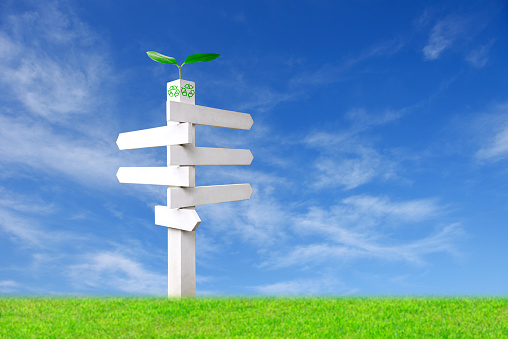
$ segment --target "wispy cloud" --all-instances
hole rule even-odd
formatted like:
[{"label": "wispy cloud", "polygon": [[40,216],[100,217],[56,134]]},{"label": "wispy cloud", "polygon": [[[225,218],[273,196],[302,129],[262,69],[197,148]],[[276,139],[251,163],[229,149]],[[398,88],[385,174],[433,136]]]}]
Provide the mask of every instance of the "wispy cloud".
[{"label": "wispy cloud", "polygon": [[490,142],[489,145],[481,149],[477,153],[478,158],[490,159],[500,159],[508,157],[508,126],[504,126],[502,130],[495,135]]},{"label": "wispy cloud", "polygon": [[99,140],[91,141],[64,133],[60,133],[49,125],[40,123],[30,119],[11,118],[0,115],[0,152],[1,158],[0,163],[24,165],[29,168],[45,172],[60,173],[79,181],[85,181],[89,184],[96,182],[104,183],[114,181],[115,170],[119,161],[118,156],[113,153],[113,146],[106,145],[104,141]]},{"label": "wispy cloud", "polygon": [[365,195],[356,195],[344,199],[339,203],[326,208],[311,206],[305,214],[300,214],[293,219],[294,229],[297,233],[308,234],[326,234],[327,239],[354,245],[364,230],[374,232],[367,232],[369,238],[379,238],[377,231],[383,229],[388,230],[412,223],[416,223],[435,218],[443,214],[443,209],[435,199],[424,199],[404,201],[392,201],[386,197],[377,197]]},{"label": "wispy cloud", "polygon": [[41,215],[50,214],[55,212],[55,207],[53,203],[49,203],[45,201],[41,198],[34,195],[35,194],[25,195],[5,188],[0,186],[0,207],[6,208],[12,210],[26,214],[34,214]]},{"label": "wispy cloud", "polygon": [[[336,60],[332,60],[320,65],[311,67],[303,66],[311,63],[298,56],[289,55],[278,61],[284,70],[279,72],[283,75],[285,71],[289,72],[290,77],[273,79],[271,82],[269,78],[260,81],[252,82],[244,77],[242,72],[235,70],[230,71],[231,76],[234,80],[229,79],[222,81],[212,81],[211,86],[224,89],[220,94],[228,98],[235,97],[239,103],[235,109],[243,112],[257,112],[261,113],[268,112],[280,103],[296,101],[306,99],[314,92],[318,90],[325,90],[331,84],[344,81],[350,78],[350,71],[355,67],[370,59],[393,56],[403,49],[406,44],[405,38],[397,34],[395,37],[377,42],[359,51],[351,52],[351,56]],[[242,61],[246,64],[259,64],[258,57],[253,57],[249,62]],[[295,70],[291,69],[291,66],[297,64],[302,67]],[[270,82],[278,85],[271,86],[266,84]]]},{"label": "wispy cloud", "polygon": [[[277,186],[283,187],[283,179],[276,187],[267,182],[273,182],[276,178],[271,178],[265,174],[256,178],[256,172],[249,173],[248,169],[247,171],[243,171],[243,179],[234,182],[250,182],[253,188],[254,193],[248,203],[241,202],[230,204],[219,204],[208,206],[200,206],[197,213],[203,213],[214,233],[233,235],[247,242],[255,244],[262,247],[268,247],[282,240],[286,237],[286,231],[283,226],[287,221],[291,212],[286,208],[282,204],[275,193]],[[231,177],[236,177],[233,172]]]},{"label": "wispy cloud", "polygon": [[48,232],[47,228],[42,228],[39,222],[34,218],[30,218],[17,215],[19,214],[8,209],[2,208],[0,205],[0,231],[16,242],[17,242],[22,246],[30,246],[45,247],[50,246],[64,239],[70,239],[69,235],[61,232],[52,231]]},{"label": "wispy cloud", "polygon": [[417,22],[418,30],[426,30],[433,23],[426,45],[421,49],[425,60],[437,60],[447,51],[452,51],[458,53],[463,54],[467,63],[476,68],[482,68],[487,64],[490,51],[496,39],[492,33],[488,33],[489,38],[482,44],[478,44],[474,38],[484,31],[488,25],[499,13],[500,8],[487,6],[479,11],[467,13],[458,11],[450,14],[440,19],[436,18],[438,12],[426,11]]},{"label": "wispy cloud", "polygon": [[[107,49],[93,31],[73,13],[72,9],[64,3],[52,1],[20,14],[5,15],[0,36],[0,44],[3,48],[0,54],[0,83],[3,106],[0,111],[0,162],[3,174],[15,176],[32,171],[64,176],[83,184],[106,188],[116,182],[115,173],[121,158],[114,143],[116,135],[115,124],[104,109],[106,97],[113,92],[107,88],[116,80],[111,76]],[[139,163],[153,162],[149,157],[143,156]],[[95,112],[99,105],[103,105],[100,117]]]},{"label": "wispy cloud", "polygon": [[12,293],[17,291],[18,289],[19,284],[12,280],[2,280],[4,281],[0,281],[0,293]]},{"label": "wispy cloud", "polygon": [[299,74],[294,75],[289,81],[289,88],[294,91],[301,89],[299,95],[300,97],[308,91],[309,86],[322,88],[330,84],[340,82],[349,79],[349,72],[355,67],[368,60],[376,58],[392,56],[401,51],[405,44],[405,39],[401,36],[396,36],[393,38],[384,40],[375,43],[358,52],[354,55],[339,61],[332,61],[314,69],[306,70]]},{"label": "wispy cloud", "polygon": [[304,138],[304,144],[309,148],[316,150],[317,156],[312,161],[314,170],[316,171],[312,178],[311,186],[318,189],[334,187],[341,187],[346,190],[350,190],[370,182],[376,179],[385,180],[397,178],[396,170],[398,165],[398,161],[388,154],[384,154],[371,145],[367,137],[359,134],[369,127],[361,126],[363,127],[353,127],[349,130],[334,132],[319,131],[311,133]]},{"label": "wispy cloud", "polygon": [[60,241],[70,236],[61,232],[50,231],[46,228],[41,227],[40,218],[51,214],[56,211],[54,204],[46,202],[35,194],[23,194],[0,187],[0,233],[3,233],[10,237],[11,239],[27,246],[45,247]]},{"label": "wispy cloud", "polygon": [[491,49],[494,44],[494,40],[492,40],[492,41],[488,43],[470,51],[466,56],[466,61],[473,66],[477,68],[482,68],[487,64],[488,60],[488,55]]},{"label": "wispy cloud", "polygon": [[450,15],[435,24],[432,29],[427,44],[422,50],[424,55],[425,59],[430,60],[438,59],[444,51],[452,46],[456,39],[466,31],[467,19],[454,15]]},{"label": "wispy cloud", "polygon": [[138,185],[120,186],[116,177],[116,173],[120,165],[156,166],[163,162],[154,159],[154,152],[150,151],[139,153],[127,154],[119,152],[113,139],[91,138],[85,135],[57,127],[28,117],[24,118],[16,118],[0,114],[0,165],[4,176],[10,176],[19,177],[25,174],[31,175],[35,172],[38,176],[42,173],[65,178],[89,187],[94,187],[98,189],[122,189],[133,194],[137,194],[141,191],[153,200],[158,194],[153,187],[142,187]]},{"label": "wispy cloud", "polygon": [[360,196],[352,196],[343,200],[342,203],[347,206],[351,206],[359,215],[370,215],[377,219],[387,217],[392,217],[407,222],[417,222],[438,215],[442,209],[437,202],[436,199],[425,199],[397,202],[390,201],[387,197],[375,197],[362,195]]},{"label": "wispy cloud", "polygon": [[342,200],[342,202],[327,209],[315,206],[309,208],[307,212],[294,217],[291,221],[292,230],[303,237],[312,236],[313,241],[309,243],[303,242],[284,251],[274,251],[270,258],[259,266],[271,269],[296,266],[303,267],[319,265],[333,260],[343,262],[361,258],[375,258],[388,261],[405,261],[412,264],[421,265],[425,263],[424,256],[429,253],[444,252],[457,255],[456,242],[462,239],[464,233],[459,224],[452,224],[440,227],[432,234],[422,238],[401,242],[393,237],[396,229],[411,227],[422,227],[422,222],[428,223],[442,214],[442,207],[433,199],[394,202],[384,197],[360,196],[353,196]]},{"label": "wispy cloud", "polygon": [[280,253],[273,254],[271,258],[260,265],[260,267],[275,269],[289,267],[317,267],[332,262],[341,263],[348,262],[355,259],[378,259],[389,262],[397,262],[401,261],[414,265],[424,265],[426,262],[423,257],[428,254],[444,252],[454,255],[459,255],[456,245],[456,242],[464,236],[464,232],[460,226],[456,224],[451,224],[443,228],[435,234],[419,240],[400,245],[389,245],[374,241],[364,234],[348,232],[346,231],[339,237],[343,240],[346,240],[346,244],[316,243],[298,246],[286,253]]},{"label": "wispy cloud", "polygon": [[[200,227],[197,241],[204,241],[204,250],[197,248],[199,265],[210,266],[214,261],[215,256],[219,256],[229,245],[235,245],[240,241],[254,246],[261,249],[269,248],[275,244],[286,241],[288,234],[286,225],[292,212],[288,203],[284,203],[283,196],[297,189],[292,183],[291,177],[277,175],[279,172],[262,171],[254,167],[236,167],[211,166],[199,168],[197,176],[199,181],[198,185],[207,185],[248,183],[252,185],[254,192],[249,201],[198,206],[197,211],[203,221]],[[255,148],[260,144],[260,140],[252,140],[253,144],[249,148]],[[253,150],[255,157],[260,155]]]},{"label": "wispy cloud", "polygon": [[486,114],[482,119],[481,125],[483,130],[478,132],[481,133],[483,145],[476,153],[476,159],[483,160],[495,161],[508,158],[508,103],[496,105],[493,109],[493,112]]},{"label": "wispy cloud", "polygon": [[167,276],[149,271],[140,263],[122,254],[108,251],[103,251],[88,255],[84,260],[85,263],[68,266],[67,274],[75,285],[83,289],[95,288],[101,286],[129,293],[141,294],[162,295],[167,294]]},{"label": "wispy cloud", "polygon": [[4,22],[0,43],[3,48],[0,58],[0,83],[3,87],[4,99],[11,99],[11,95],[32,114],[41,116],[51,121],[60,121],[68,116],[88,112],[102,100],[100,86],[108,71],[107,63],[101,53],[104,49],[100,42],[81,20],[74,15],[70,9],[56,2],[49,2],[41,6],[35,6],[35,10],[18,15],[8,16]]},{"label": "wispy cloud", "polygon": [[508,156],[508,127],[505,127],[501,132],[497,133],[489,145],[479,150],[476,154],[479,159],[492,160],[497,160],[506,159]]},{"label": "wispy cloud", "polygon": [[396,177],[395,172],[396,163],[389,160],[370,147],[360,146],[332,155],[323,155],[316,160],[314,165],[317,172],[313,179],[312,185],[317,188],[343,187],[347,191],[370,182],[376,178],[384,180]]},{"label": "wispy cloud", "polygon": [[298,279],[256,286],[250,288],[261,294],[266,295],[320,295],[324,294],[331,295],[349,295],[355,293],[356,290],[347,289],[343,282],[332,276],[326,275],[326,276],[310,279]]}]

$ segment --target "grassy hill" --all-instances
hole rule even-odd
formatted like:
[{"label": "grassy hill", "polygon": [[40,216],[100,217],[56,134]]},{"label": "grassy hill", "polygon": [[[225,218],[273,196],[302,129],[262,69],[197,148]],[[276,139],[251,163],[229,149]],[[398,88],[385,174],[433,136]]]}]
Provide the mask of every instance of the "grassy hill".
[{"label": "grassy hill", "polygon": [[83,338],[106,337],[131,338],[221,338],[234,337],[257,338],[261,337],[276,338],[501,338],[508,338],[508,298],[202,298],[181,300],[160,298],[45,298],[5,297],[0,299],[0,338]]}]

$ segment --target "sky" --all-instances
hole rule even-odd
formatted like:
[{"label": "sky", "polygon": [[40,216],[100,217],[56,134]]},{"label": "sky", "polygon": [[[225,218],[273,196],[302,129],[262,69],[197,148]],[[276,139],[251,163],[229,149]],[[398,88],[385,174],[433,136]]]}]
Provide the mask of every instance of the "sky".
[{"label": "sky", "polygon": [[167,294],[167,228],[154,224],[154,206],[166,204],[165,186],[120,184],[115,175],[120,166],[166,166],[165,147],[120,151],[115,143],[119,133],[165,125],[166,83],[178,78],[178,67],[156,63],[147,57],[146,51],[156,51],[183,61],[188,54],[217,52],[223,56],[209,63],[187,64],[182,69],[182,78],[196,83],[196,104],[251,114],[255,123],[250,131],[196,126],[196,146],[251,149],[255,159],[250,166],[197,166],[196,186],[250,183],[255,191],[250,200],[196,207],[202,222],[196,231],[196,279],[198,296],[391,296],[508,295],[508,4],[503,1],[155,1],[4,1],[0,5],[0,295],[122,295],[163,296]]}]

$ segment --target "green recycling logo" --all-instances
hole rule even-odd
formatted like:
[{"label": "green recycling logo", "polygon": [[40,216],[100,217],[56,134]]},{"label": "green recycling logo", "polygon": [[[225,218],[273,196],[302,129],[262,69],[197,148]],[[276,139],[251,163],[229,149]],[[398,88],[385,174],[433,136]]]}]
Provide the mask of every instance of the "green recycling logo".
[{"label": "green recycling logo", "polygon": [[175,97],[175,98],[179,96],[180,92],[178,88],[178,86],[174,85],[172,87],[171,85],[167,91],[169,97]]},{"label": "green recycling logo", "polygon": [[192,98],[195,94],[194,86],[190,84],[187,84],[181,88],[181,92],[182,96],[187,96],[188,98]]},{"label": "green recycling logo", "polygon": [[177,98],[180,94],[185,97],[192,98],[195,94],[194,86],[190,84],[185,84],[184,86],[179,89],[177,85],[170,86],[168,90],[167,91],[169,97],[172,97]]}]

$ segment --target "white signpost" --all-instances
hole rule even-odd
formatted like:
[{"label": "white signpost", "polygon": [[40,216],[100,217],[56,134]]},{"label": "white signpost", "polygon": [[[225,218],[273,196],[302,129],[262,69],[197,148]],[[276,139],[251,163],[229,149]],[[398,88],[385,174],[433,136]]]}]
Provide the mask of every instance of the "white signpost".
[{"label": "white signpost", "polygon": [[194,206],[250,199],[253,192],[251,184],[239,184],[195,187],[195,165],[249,165],[254,158],[250,150],[200,147],[195,147],[195,124],[245,130],[249,130],[253,124],[250,114],[228,111],[195,105],[195,83],[181,79],[167,83],[167,126],[124,133],[120,133],[116,143],[120,150],[167,146],[167,167],[120,167],[117,173],[118,182],[125,183],[167,185],[167,206],[155,206],[155,224],[168,227],[168,296],[173,297],[196,296],[195,247],[195,231],[201,221]]}]

